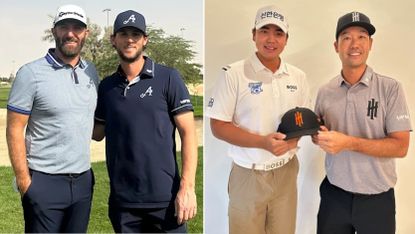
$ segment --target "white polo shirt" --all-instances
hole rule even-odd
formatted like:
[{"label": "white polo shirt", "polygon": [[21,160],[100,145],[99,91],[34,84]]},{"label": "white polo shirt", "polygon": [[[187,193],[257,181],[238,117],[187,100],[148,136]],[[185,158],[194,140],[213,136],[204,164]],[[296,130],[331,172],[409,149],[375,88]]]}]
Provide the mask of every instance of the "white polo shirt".
[{"label": "white polo shirt", "polygon": [[[309,90],[305,73],[299,69],[282,61],[279,69],[274,73],[263,65],[255,54],[247,59],[239,61],[223,68],[222,75],[217,82],[212,96],[209,101],[206,108],[205,113],[208,117],[219,120],[228,122],[232,122],[237,126],[252,133],[263,135],[267,135],[276,131],[283,115],[288,110],[298,106],[302,106],[309,107],[310,103],[309,98]],[[242,166],[252,164],[267,164],[290,158],[295,152],[291,151],[277,158],[271,153],[265,150],[257,148],[250,148],[231,145],[228,156],[232,157],[235,163]]]}]

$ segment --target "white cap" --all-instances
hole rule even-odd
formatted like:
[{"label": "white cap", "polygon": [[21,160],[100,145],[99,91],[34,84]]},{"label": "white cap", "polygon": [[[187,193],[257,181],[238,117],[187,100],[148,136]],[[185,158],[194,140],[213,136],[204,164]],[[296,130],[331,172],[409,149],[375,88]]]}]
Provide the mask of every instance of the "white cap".
[{"label": "white cap", "polygon": [[53,23],[54,26],[59,22],[66,19],[74,19],[79,21],[86,25],[87,25],[87,20],[85,12],[81,7],[74,5],[64,5],[60,7],[59,7]]},{"label": "white cap", "polygon": [[256,16],[255,23],[255,28],[258,29],[268,24],[272,24],[277,26],[281,28],[284,32],[285,33],[287,33],[289,27],[285,17],[284,16],[278,8],[274,5],[269,5],[258,9]]}]

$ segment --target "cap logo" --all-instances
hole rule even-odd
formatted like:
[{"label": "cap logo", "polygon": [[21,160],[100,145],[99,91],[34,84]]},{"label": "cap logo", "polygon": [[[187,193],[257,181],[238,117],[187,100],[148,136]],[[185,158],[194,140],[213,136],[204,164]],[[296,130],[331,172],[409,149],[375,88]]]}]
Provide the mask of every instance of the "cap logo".
[{"label": "cap logo", "polygon": [[359,12],[352,12],[352,20],[353,22],[360,21],[360,17]]},{"label": "cap logo", "polygon": [[302,127],[303,123],[304,124],[303,122],[302,113],[297,111],[295,114],[295,124],[300,127]]},{"label": "cap logo", "polygon": [[278,13],[279,12],[271,11],[268,11],[261,13],[261,19],[268,18],[275,18],[281,20],[279,21],[284,21],[284,16]]},{"label": "cap logo", "polygon": [[82,18],[84,18],[84,16],[76,12],[60,12],[59,15],[59,17],[61,17],[68,14],[73,14],[78,16]]},{"label": "cap logo", "polygon": [[136,19],[134,14],[132,15],[127,19],[129,20],[124,21],[123,24],[127,24],[131,19],[132,23],[136,23],[135,22]]}]

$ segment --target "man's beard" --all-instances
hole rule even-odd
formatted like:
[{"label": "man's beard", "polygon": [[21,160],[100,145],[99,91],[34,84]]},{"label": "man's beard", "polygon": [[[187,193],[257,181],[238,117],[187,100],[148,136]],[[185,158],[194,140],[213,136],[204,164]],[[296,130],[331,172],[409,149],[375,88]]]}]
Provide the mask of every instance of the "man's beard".
[{"label": "man's beard", "polygon": [[72,41],[77,42],[77,40],[73,38],[73,39],[68,38],[68,39],[55,38],[56,46],[62,54],[65,57],[69,58],[73,58],[79,55],[80,55],[81,49],[82,49],[85,42],[85,38],[84,38],[79,41],[77,46],[73,48],[69,48],[65,46],[65,42],[70,42]]},{"label": "man's beard", "polygon": [[120,57],[121,60],[127,63],[132,63],[138,60],[142,54],[143,53],[143,49],[138,50],[133,56],[129,57],[128,57],[124,54],[123,53],[120,49],[116,48],[117,52]]}]

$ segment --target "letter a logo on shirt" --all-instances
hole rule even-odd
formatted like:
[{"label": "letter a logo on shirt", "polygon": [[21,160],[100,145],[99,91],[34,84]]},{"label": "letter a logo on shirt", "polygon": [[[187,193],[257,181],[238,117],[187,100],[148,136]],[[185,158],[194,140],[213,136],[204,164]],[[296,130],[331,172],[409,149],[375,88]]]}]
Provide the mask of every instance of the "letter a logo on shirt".
[{"label": "letter a logo on shirt", "polygon": [[295,124],[300,127],[302,127],[303,123],[304,124],[303,122],[302,113],[298,112],[296,112],[295,115]]},{"label": "letter a logo on shirt", "polygon": [[145,92],[140,94],[140,98],[143,98],[147,96],[152,96],[152,93],[153,91],[151,86],[149,87],[148,88]]},{"label": "letter a logo on shirt", "polygon": [[136,21],[135,16],[134,14],[132,15],[127,19],[129,20],[124,21],[123,24],[127,24],[131,19],[132,23],[135,23],[135,19]]}]

